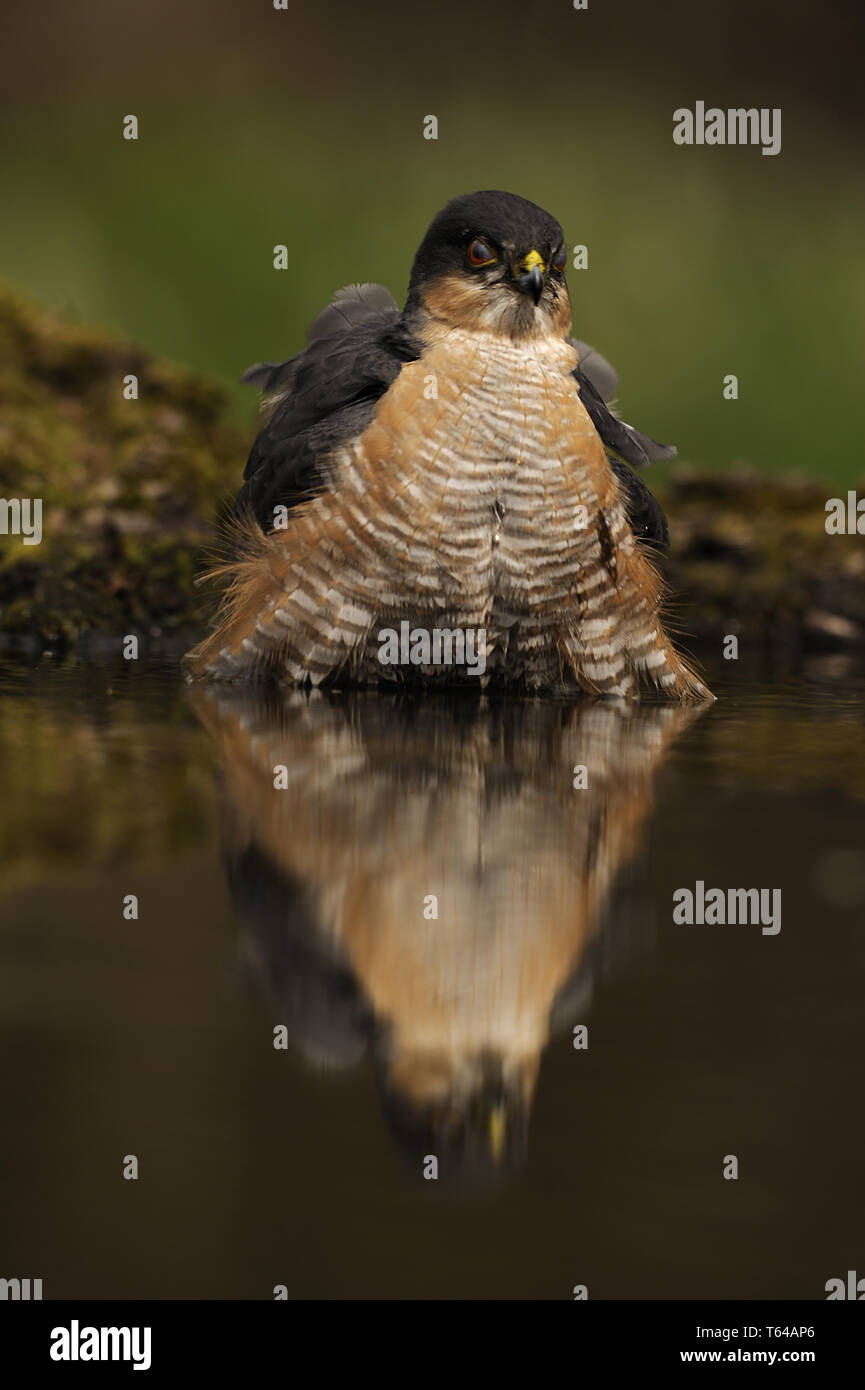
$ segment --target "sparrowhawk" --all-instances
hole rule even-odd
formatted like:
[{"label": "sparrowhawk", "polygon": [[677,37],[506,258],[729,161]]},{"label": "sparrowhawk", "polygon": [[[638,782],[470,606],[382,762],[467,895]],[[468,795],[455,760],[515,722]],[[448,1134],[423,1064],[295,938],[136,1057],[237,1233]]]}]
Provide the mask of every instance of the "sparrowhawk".
[{"label": "sparrowhawk", "polygon": [[620,420],[605,402],[617,385],[612,367],[570,335],[571,309],[565,277],[568,255],[560,223],[535,204],[506,192],[488,191],[456,198],[435,217],[416,254],[404,309],[381,285],[343,289],[311,325],[307,348],[285,363],[261,363],[245,374],[267,392],[269,415],[251,451],[239,497],[231,577],[218,627],[187,659],[191,675],[232,681],[273,675],[290,684],[468,677],[452,664],[382,665],[381,633],[411,624],[413,631],[475,632],[484,644],[484,682],[612,695],[634,694],[643,678],[669,697],[700,700],[710,694],[667,637],[660,615],[661,583],[649,551],[668,542],[664,512],[630,467],[675,454]]}]

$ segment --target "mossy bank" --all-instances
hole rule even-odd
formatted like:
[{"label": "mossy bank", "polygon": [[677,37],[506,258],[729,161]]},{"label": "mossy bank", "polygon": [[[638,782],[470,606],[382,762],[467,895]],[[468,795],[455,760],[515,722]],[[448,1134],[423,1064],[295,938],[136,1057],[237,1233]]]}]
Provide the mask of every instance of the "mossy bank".
[{"label": "mossy bank", "polygon": [[195,583],[206,549],[215,543],[217,509],[234,492],[244,457],[244,439],[227,418],[227,394],[222,386],[188,370],[165,363],[125,340],[41,312],[13,294],[0,290],[0,497],[41,499],[42,537],[38,545],[25,545],[19,535],[0,535],[0,632],[32,636],[45,642],[71,641],[88,632],[115,633],[184,630],[204,620],[209,598]]},{"label": "mossy bank", "polygon": [[[136,634],[146,639],[200,634],[214,606],[214,590],[196,583],[218,541],[217,517],[238,489],[250,440],[229,419],[229,395],[222,385],[187,369],[165,363],[128,341],[41,311],[10,292],[0,290],[0,497],[42,499],[42,537],[39,545],[25,545],[20,535],[0,534],[0,634],[39,644],[71,644]],[[662,563],[680,628],[698,642],[715,646],[729,633],[772,647],[865,649],[865,536],[826,534],[826,483],[760,471],[710,473],[681,466],[649,478],[671,518],[672,550]]]}]

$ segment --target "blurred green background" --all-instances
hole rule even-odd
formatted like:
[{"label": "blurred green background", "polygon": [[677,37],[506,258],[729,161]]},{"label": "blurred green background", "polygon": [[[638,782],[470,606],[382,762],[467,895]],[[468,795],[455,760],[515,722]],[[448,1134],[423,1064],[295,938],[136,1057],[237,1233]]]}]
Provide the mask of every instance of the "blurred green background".
[{"label": "blurred green background", "polygon": [[[620,370],[622,414],[702,466],[806,470],[845,486],[863,476],[857,425],[865,354],[865,188],[859,84],[864,19],[859,3],[697,3],[594,0],[581,12],[568,0],[300,5],[277,12],[271,0],[81,0],[74,6],[49,0],[6,15],[2,93],[0,279],[79,320],[115,327],[162,356],[210,372],[232,386],[235,415],[252,430],[257,398],[237,380],[250,361],[289,356],[302,345],[305,326],[338,287],[354,280],[381,280],[402,298],[413,253],[432,215],[452,195],[500,186],[538,201],[562,221],[569,242],[588,245],[589,269],[569,272],[575,331],[605,352]],[[783,146],[776,158],[756,148],[677,147],[672,142],[673,109],[705,104],[783,108]],[[122,139],[122,118],[132,112],[140,119],[138,142]],[[288,245],[292,269],[273,270],[274,244]],[[722,377],[739,376],[739,400],[723,400]],[[439,140],[423,139],[423,117],[438,116]]]}]

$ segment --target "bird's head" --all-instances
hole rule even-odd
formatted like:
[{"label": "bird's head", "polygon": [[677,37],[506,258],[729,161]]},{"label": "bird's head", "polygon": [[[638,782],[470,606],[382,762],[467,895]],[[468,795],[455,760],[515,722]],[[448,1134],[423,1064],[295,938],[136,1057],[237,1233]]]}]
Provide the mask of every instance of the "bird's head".
[{"label": "bird's head", "polygon": [[530,1106],[539,1068],[539,1052],[509,1055],[485,1049],[453,1052],[445,1048],[425,1047],[398,1051],[384,1062],[379,1058],[378,1076],[384,1111],[392,1131],[413,1161],[428,1152],[437,1155],[451,1175],[486,1178],[518,1168],[525,1157]]},{"label": "bird's head", "polygon": [[499,191],[486,191],[459,197],[448,204],[434,219],[417,252],[412,271],[406,309],[424,311],[448,327],[501,334],[514,339],[566,335],[570,327],[571,309],[564,274],[568,258],[561,226],[552,216],[525,198]]}]

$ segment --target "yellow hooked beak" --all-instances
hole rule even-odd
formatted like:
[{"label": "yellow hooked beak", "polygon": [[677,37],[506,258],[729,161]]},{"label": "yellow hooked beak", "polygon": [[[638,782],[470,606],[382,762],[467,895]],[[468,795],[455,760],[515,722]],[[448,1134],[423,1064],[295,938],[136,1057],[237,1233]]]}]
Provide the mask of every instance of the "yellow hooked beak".
[{"label": "yellow hooked beak", "polygon": [[533,249],[526,254],[516,266],[516,283],[521,291],[530,295],[537,307],[544,289],[544,278],[547,267],[540,253]]}]

